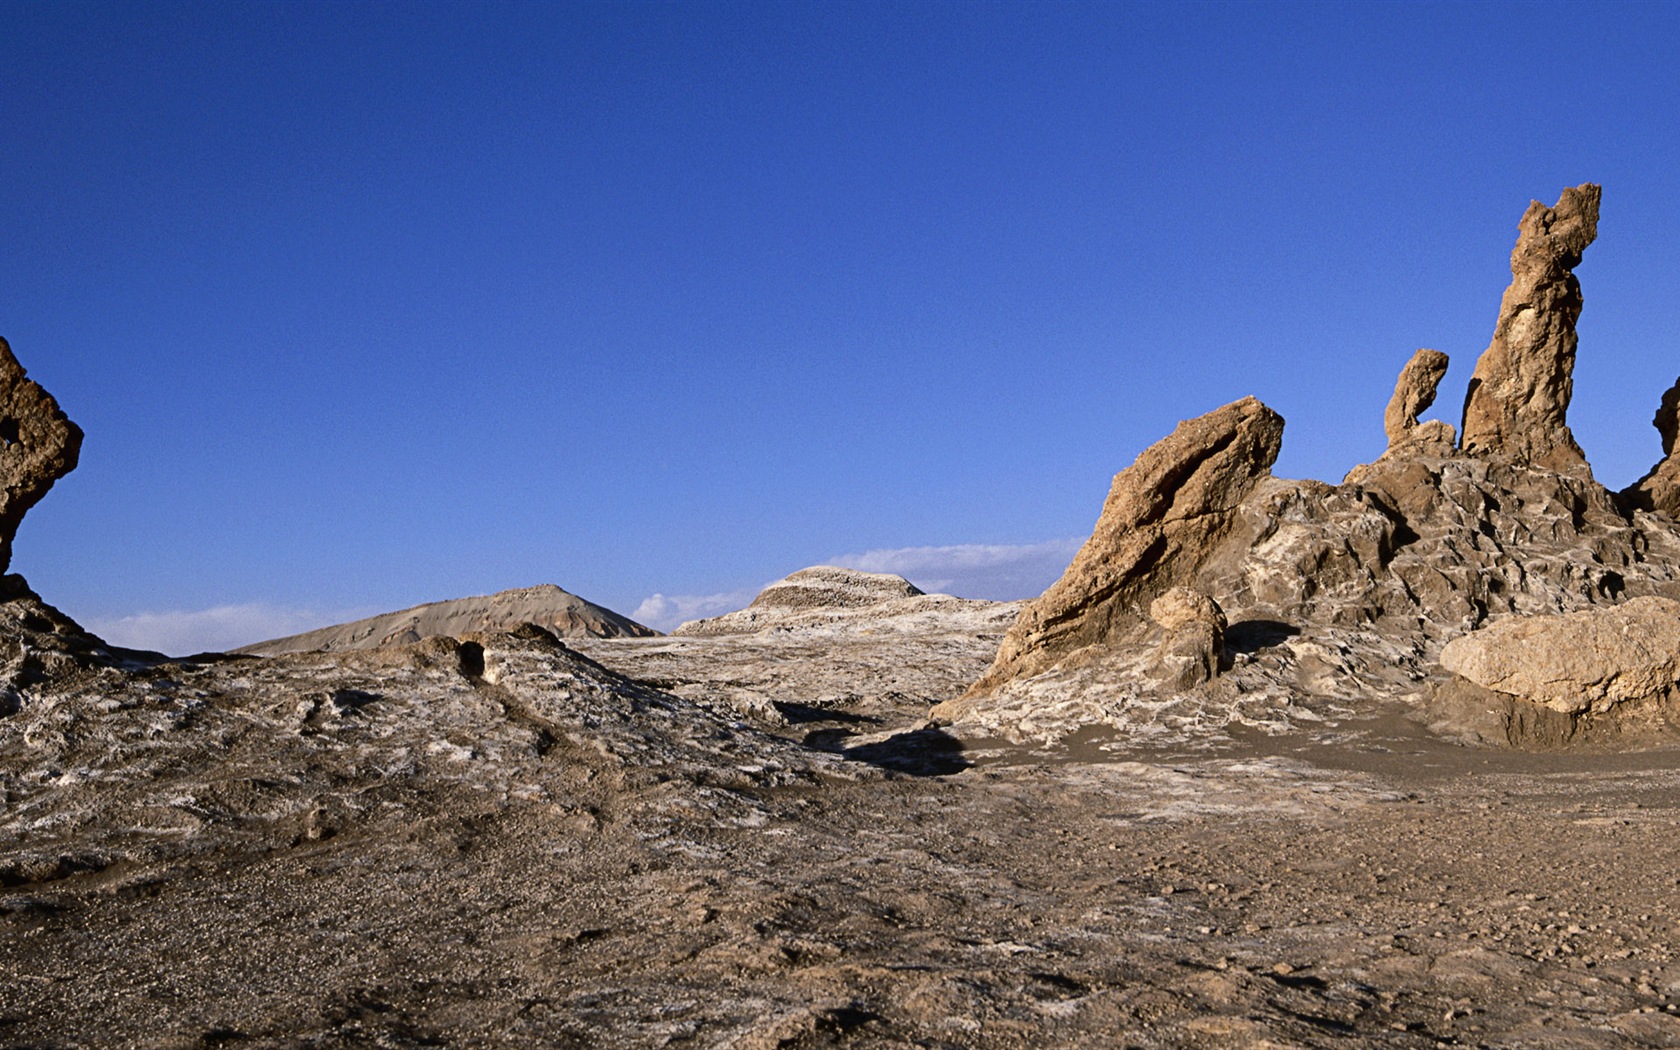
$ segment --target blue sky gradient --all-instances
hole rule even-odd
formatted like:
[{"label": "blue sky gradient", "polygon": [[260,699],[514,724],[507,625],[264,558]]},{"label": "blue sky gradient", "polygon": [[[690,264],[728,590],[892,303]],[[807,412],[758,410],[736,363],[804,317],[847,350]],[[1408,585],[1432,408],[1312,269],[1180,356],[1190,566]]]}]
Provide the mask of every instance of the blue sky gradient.
[{"label": "blue sky gradient", "polygon": [[1453,357],[1434,416],[1456,423],[1468,375],[1491,333],[1518,218],[1529,200],[1587,180],[1605,185],[1601,234],[1579,271],[1586,295],[1572,424],[1602,481],[1620,488],[1659,455],[1650,413],[1680,370],[1679,7],[1650,4],[9,4],[0,6],[0,143],[5,149],[0,335],[88,433],[81,464],[24,523],[13,563],[46,598],[94,627],[178,648],[225,644],[424,601],[550,581],[623,612],[719,604],[804,565],[869,556],[984,597],[1015,597],[1054,578],[1069,543],[1089,533],[1112,475],[1182,420],[1252,392],[1289,420],[1279,474],[1332,479],[1382,451],[1381,413],[1400,365],[1421,345]]}]

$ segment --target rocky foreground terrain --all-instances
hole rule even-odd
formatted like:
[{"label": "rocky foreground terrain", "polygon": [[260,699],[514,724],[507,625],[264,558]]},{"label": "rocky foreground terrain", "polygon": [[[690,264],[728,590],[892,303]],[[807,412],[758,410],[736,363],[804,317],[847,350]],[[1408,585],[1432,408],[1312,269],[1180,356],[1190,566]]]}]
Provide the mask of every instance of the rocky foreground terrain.
[{"label": "rocky foreground terrain", "polygon": [[[460,623],[447,634],[362,649],[174,658],[107,647],[9,575],[0,591],[0,1042],[18,1047],[593,1046],[799,1047],[1680,1046],[1680,757],[1673,728],[1680,664],[1680,539],[1674,390],[1658,400],[1664,459],[1621,494],[1600,487],[1565,423],[1581,293],[1572,271],[1596,229],[1598,187],[1582,186],[1525,214],[1493,343],[1477,365],[1462,428],[1419,420],[1449,363],[1431,350],[1405,364],[1387,418],[1389,453],[1334,485],[1271,477],[1283,420],[1252,398],[1189,421],[1119,474],[1089,544],[1043,598],[1010,605],[923,594],[899,579],[822,567],[795,573],[744,610],[659,637],[559,638],[553,628]],[[25,511],[74,465],[81,435],[0,344],[0,554]]]}]

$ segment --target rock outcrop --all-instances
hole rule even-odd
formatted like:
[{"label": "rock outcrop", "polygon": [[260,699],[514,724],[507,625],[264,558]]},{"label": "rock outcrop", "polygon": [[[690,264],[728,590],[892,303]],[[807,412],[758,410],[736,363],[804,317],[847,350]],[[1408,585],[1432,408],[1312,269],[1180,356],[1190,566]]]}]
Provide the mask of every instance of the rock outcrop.
[{"label": "rock outcrop", "polygon": [[898,622],[908,613],[944,603],[965,601],[941,595],[927,595],[901,576],[830,566],[814,566],[797,571],[763,589],[746,608],[715,617],[685,622],[671,634],[690,637],[792,630],[825,629],[836,624],[863,625],[876,618],[875,613]]},{"label": "rock outcrop", "polygon": [[1155,599],[1150,606],[1150,618],[1164,630],[1165,636],[1157,650],[1151,677],[1161,682],[1163,688],[1176,691],[1192,688],[1212,680],[1219,672],[1224,653],[1224,635],[1228,625],[1224,613],[1213,599],[1184,587],[1173,587]]},{"label": "rock outcrop", "polygon": [[1441,667],[1486,689],[1505,693],[1565,714],[1603,713],[1619,705],[1666,697],[1680,681],[1680,601],[1648,595],[1613,606],[1586,609],[1565,615],[1506,618],[1448,642],[1440,652]]},{"label": "rock outcrop", "polygon": [[1447,643],[1439,661],[1450,676],[1432,684],[1419,717],[1435,730],[1466,741],[1544,750],[1576,745],[1621,747],[1673,736],[1680,727],[1680,601],[1646,595],[1616,606],[1590,608],[1559,616],[1509,617]]},{"label": "rock outcrop", "polygon": [[765,609],[860,608],[924,593],[904,578],[893,574],[868,572],[832,566],[815,566],[797,571],[761,591],[750,604],[748,608]]},{"label": "rock outcrop", "polygon": [[1664,395],[1653,421],[1661,436],[1663,456],[1647,475],[1624,491],[1622,495],[1629,505],[1636,508],[1664,513],[1680,521],[1680,455],[1676,455],[1676,441],[1680,426],[1680,378]]},{"label": "rock outcrop", "polygon": [[0,573],[9,567],[14,537],[26,513],[49,491],[55,482],[76,468],[83,433],[65,414],[52,396],[38,384],[29,379],[5,340],[0,338]]},{"label": "rock outcrop", "polygon": [[1191,582],[1217,542],[1237,523],[1233,511],[1269,473],[1282,444],[1283,418],[1251,396],[1179,425],[1171,435],[1143,452],[1133,465],[1116,475],[1095,530],[1061,579],[1027,608],[1005,639],[992,668],[969,690],[971,695],[984,694],[1007,681],[1044,671],[1078,649],[1103,645],[1139,624],[1150,602],[1170,587]]},{"label": "rock outcrop", "polygon": [[[1385,419],[1390,448],[1376,462],[1355,468],[1341,485],[1271,478],[1268,471],[1283,422],[1251,399],[1183,425],[1117,477],[1097,529],[1062,579],[1023,612],[987,673],[965,695],[935,707],[933,718],[1008,739],[1047,739],[1099,722],[1132,734],[1181,740],[1234,721],[1281,730],[1300,721],[1338,716],[1384,697],[1411,696],[1448,675],[1437,662],[1443,646],[1462,633],[1508,618],[1546,618],[1649,596],[1680,600],[1680,531],[1658,516],[1628,516],[1619,498],[1595,481],[1564,425],[1580,292],[1569,270],[1590,238],[1597,214],[1597,188],[1566,191],[1557,209],[1531,208],[1525,217],[1498,333],[1481,365],[1465,449],[1453,448],[1450,426],[1417,422],[1445,371],[1446,355],[1420,350],[1403,369]],[[1180,640],[1173,613],[1144,617],[1153,599],[1177,587],[1205,598],[1229,620],[1219,664],[1212,645]],[[1531,706],[1511,709],[1521,738],[1539,732],[1565,737],[1554,723],[1573,716]],[[1264,438],[1239,439],[1245,426]]]},{"label": "rock outcrop", "polygon": [[342,652],[410,644],[432,637],[461,637],[475,632],[508,631],[522,624],[537,624],[561,638],[651,637],[658,632],[555,586],[549,584],[508,590],[489,595],[441,601],[241,647],[235,653],[265,656],[296,652]]},{"label": "rock outcrop", "polygon": [[1403,368],[1397,381],[1395,391],[1385,412],[1384,425],[1388,441],[1388,454],[1395,454],[1411,447],[1434,453],[1451,452],[1456,436],[1450,424],[1438,421],[1420,424],[1417,417],[1434,403],[1438,385],[1448,370],[1449,360],[1446,354],[1430,349],[1419,349]]},{"label": "rock outcrop", "polygon": [[1519,239],[1511,255],[1512,282],[1503,295],[1493,340],[1479,360],[1469,384],[1463,417],[1462,448],[1466,452],[1590,476],[1586,459],[1567,426],[1566,416],[1572,393],[1572,374],[1577,348],[1576,324],[1584,301],[1573,269],[1596,236],[1601,187],[1590,183],[1564,190],[1557,204],[1550,208],[1534,200],[1519,223]]}]

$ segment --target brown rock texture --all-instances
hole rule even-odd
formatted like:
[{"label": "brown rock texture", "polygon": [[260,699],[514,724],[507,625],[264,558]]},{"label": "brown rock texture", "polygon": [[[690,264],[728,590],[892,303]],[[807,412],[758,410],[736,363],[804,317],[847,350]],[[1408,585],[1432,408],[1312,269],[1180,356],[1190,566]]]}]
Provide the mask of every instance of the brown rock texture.
[{"label": "brown rock texture", "polygon": [[13,539],[26,513],[50,490],[53,484],[76,468],[83,435],[46,390],[27,377],[25,369],[17,361],[8,343],[0,338],[0,573],[10,566]]},{"label": "brown rock texture", "polygon": [[1446,354],[1430,349],[1419,349],[1403,368],[1397,381],[1395,391],[1385,412],[1384,425],[1391,453],[1413,443],[1424,443],[1450,450],[1455,436],[1449,424],[1433,422],[1420,426],[1418,416],[1434,403],[1438,385],[1447,372],[1449,359]]},{"label": "brown rock texture", "polygon": [[1661,434],[1663,457],[1646,476],[1622,492],[1623,497],[1632,507],[1665,513],[1680,520],[1680,457],[1675,454],[1677,433],[1680,429],[1680,378],[1676,382],[1664,395],[1652,423]]},{"label": "brown rock texture", "polygon": [[1143,452],[1132,466],[1116,475],[1094,532],[1061,579],[1027,608],[1005,639],[991,669],[969,691],[979,696],[1010,680],[1043,671],[1078,649],[1101,644],[1137,624],[1149,602],[1168,588],[1191,581],[1215,544],[1235,524],[1232,512],[1269,473],[1279,451],[1284,422],[1280,415],[1250,396],[1178,425],[1172,434]]},{"label": "brown rock texture", "polygon": [[1469,385],[1461,431],[1464,451],[1590,477],[1587,461],[1567,426],[1566,415],[1572,394],[1572,373],[1577,347],[1576,323],[1582,308],[1581,286],[1572,271],[1596,236],[1601,188],[1590,183],[1564,190],[1557,204],[1550,208],[1534,200],[1519,223],[1519,238],[1511,256],[1512,282],[1503,295],[1493,340],[1478,362]]},{"label": "brown rock texture", "polygon": [[1566,615],[1505,618],[1447,643],[1440,654],[1441,667],[1486,689],[1504,693],[1563,713],[1604,712],[1618,705],[1660,699],[1670,694],[1680,679],[1680,600],[1645,595],[1615,606],[1587,609]]},{"label": "brown rock texture", "polygon": [[1157,651],[1152,676],[1167,690],[1188,689],[1213,680],[1219,672],[1224,650],[1224,638],[1227,622],[1223,611],[1213,599],[1185,587],[1173,587],[1150,603],[1149,617],[1164,629],[1165,635]]}]

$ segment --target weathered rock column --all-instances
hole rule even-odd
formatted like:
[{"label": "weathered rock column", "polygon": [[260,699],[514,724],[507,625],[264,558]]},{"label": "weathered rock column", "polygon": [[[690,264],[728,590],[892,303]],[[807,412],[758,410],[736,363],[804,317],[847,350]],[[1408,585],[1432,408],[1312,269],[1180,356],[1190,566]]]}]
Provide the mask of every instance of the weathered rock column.
[{"label": "weathered rock column", "polygon": [[69,420],[53,397],[38,384],[29,379],[5,340],[0,338],[0,573],[9,568],[14,537],[26,513],[47,493],[55,482],[76,468],[83,432]]},{"label": "weathered rock column", "polygon": [[1449,356],[1433,349],[1419,349],[1403,368],[1397,380],[1395,391],[1385,412],[1384,425],[1390,454],[1408,445],[1416,445],[1423,451],[1450,452],[1456,438],[1450,425],[1437,420],[1420,425],[1417,417],[1434,403],[1438,386],[1448,369]]},{"label": "weathered rock column", "polygon": [[1583,302],[1579,283],[1572,271],[1595,236],[1602,188],[1590,183],[1564,190],[1557,204],[1550,208],[1534,200],[1519,223],[1519,238],[1511,256],[1512,282],[1503,297],[1493,340],[1478,362],[1469,385],[1464,411],[1461,446],[1468,453],[1498,457],[1512,463],[1538,465],[1564,473],[1590,476],[1590,467],[1566,423],[1577,343],[1576,324]]}]

